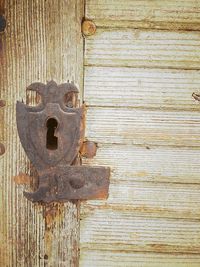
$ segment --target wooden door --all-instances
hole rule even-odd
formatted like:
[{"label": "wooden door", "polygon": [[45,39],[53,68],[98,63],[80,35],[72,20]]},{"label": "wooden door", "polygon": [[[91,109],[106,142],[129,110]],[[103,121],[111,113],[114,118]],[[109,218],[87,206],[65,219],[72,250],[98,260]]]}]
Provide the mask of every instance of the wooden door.
[{"label": "wooden door", "polygon": [[[200,161],[199,153],[200,111],[199,103],[192,97],[193,92],[200,93],[200,1],[174,0],[163,1],[135,0],[117,1],[105,0],[20,0],[0,0],[0,15],[4,16],[7,23],[5,31],[0,34],[0,201],[0,267],[64,267],[68,266],[97,267],[107,266],[130,267],[200,267],[200,177],[198,168]],[[87,201],[83,203],[73,203],[43,205],[33,204],[24,198],[23,191],[35,188],[37,182],[34,171],[20,144],[16,128],[15,115],[15,105],[17,100],[26,99],[35,103],[38,98],[25,90],[27,85],[36,81],[45,82],[52,79],[60,83],[71,79],[77,84],[88,107],[86,131],[87,138],[99,143],[97,155],[94,159],[84,160],[84,164],[111,166],[111,171],[109,199],[100,201]],[[85,37],[81,32],[82,19],[90,19],[97,27],[96,33],[93,27],[85,29]]]},{"label": "wooden door", "polygon": [[103,0],[86,0],[86,17],[96,23],[97,29],[95,34],[87,37],[85,41],[84,75],[84,97],[88,107],[87,137],[100,143],[97,156],[90,164],[104,164],[112,167],[112,172],[109,198],[105,201],[90,201],[81,206],[81,234],[80,245],[81,251],[80,266],[85,267],[91,266],[136,267],[195,267],[200,266],[200,175],[198,167],[200,162],[199,138],[200,128],[200,105],[192,96],[193,92],[200,92],[200,1],[170,0],[141,1],[135,0],[117,1]]},{"label": "wooden door", "polygon": [[36,102],[35,96],[26,93],[26,87],[33,82],[40,81],[45,83],[52,79],[60,83],[73,80],[77,85],[82,94],[83,82],[83,40],[81,32],[81,23],[83,16],[84,6],[82,0],[63,0],[59,1],[49,0],[20,0],[10,0],[1,3],[1,13],[6,19],[7,25],[5,31],[0,35],[1,44],[0,49],[1,68],[0,77],[1,98],[7,104],[1,108],[1,138],[0,142],[5,146],[5,152],[0,159],[0,241],[0,267],[30,267],[49,266],[53,267],[60,266],[78,266],[79,248],[79,212],[78,203],[54,204],[44,206],[37,204],[33,204],[25,199],[22,191],[33,189],[35,179],[29,180],[24,173],[34,175],[33,170],[21,146],[16,129],[15,109],[16,101],[28,98],[29,101]]}]

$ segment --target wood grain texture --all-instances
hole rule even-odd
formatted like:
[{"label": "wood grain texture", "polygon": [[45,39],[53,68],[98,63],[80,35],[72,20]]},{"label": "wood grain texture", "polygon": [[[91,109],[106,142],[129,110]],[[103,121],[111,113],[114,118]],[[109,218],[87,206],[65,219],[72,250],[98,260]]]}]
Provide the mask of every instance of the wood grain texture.
[{"label": "wood grain texture", "polygon": [[192,98],[192,92],[200,93],[200,72],[195,70],[150,69],[137,68],[107,67],[85,67],[85,100],[87,105],[91,106],[110,107],[108,106],[117,107],[155,108],[171,110],[194,110],[199,111],[200,109],[199,103]]},{"label": "wood grain texture", "polygon": [[184,184],[200,184],[199,165],[200,165],[199,148],[191,148],[185,147],[185,148],[161,146],[141,146],[109,144],[98,144],[97,156],[91,160],[92,159],[84,159],[84,164],[95,166],[110,166],[112,173],[112,180],[116,183],[122,181],[134,184],[135,181],[146,182],[164,183],[163,188],[168,183]]},{"label": "wood grain texture", "polygon": [[0,0],[0,15],[4,15],[4,10],[5,0]]},{"label": "wood grain texture", "polygon": [[85,65],[121,67],[137,67],[160,68],[185,69],[200,69],[200,32],[177,32],[145,30],[123,29],[115,29],[109,28],[107,29],[97,29],[96,34],[87,38],[85,49]]},{"label": "wood grain texture", "polygon": [[86,17],[93,20],[97,27],[96,34],[85,38],[85,57],[84,98],[88,107],[86,132],[88,139],[98,142],[99,149],[96,157],[92,160],[84,160],[84,164],[111,166],[111,177],[110,192],[108,200],[98,201],[88,201],[81,206],[81,255],[80,266],[159,267],[163,266],[182,267],[200,266],[199,197],[200,186],[199,179],[199,114],[200,106],[192,97],[193,92],[199,93],[199,80],[200,36],[199,32],[200,26],[200,2],[191,0],[166,1],[126,0],[128,1],[86,0]]},{"label": "wood grain texture", "polygon": [[88,211],[97,209],[106,210],[127,210],[131,211],[136,215],[140,215],[152,217],[196,219],[200,219],[200,197],[199,193],[200,189],[198,168],[199,162],[199,149],[160,147],[147,148],[138,146],[118,145],[112,145],[108,144],[100,146],[96,157],[92,160],[85,160],[85,164],[93,166],[97,166],[102,165],[111,167],[111,181],[108,200],[100,201],[89,201],[83,206],[83,210]]},{"label": "wood grain texture", "polygon": [[[82,91],[83,73],[83,42],[81,32],[81,22],[83,15],[83,1],[62,1],[56,2],[52,0],[42,1],[38,0],[30,1],[26,0],[20,1],[10,0],[5,2],[5,15],[7,22],[7,27],[5,33],[1,35],[1,77],[0,81],[1,99],[6,100],[3,121],[0,126],[3,130],[3,142],[6,148],[6,152],[0,159],[0,218],[0,236],[1,240],[0,259],[0,265],[8,267],[47,266],[78,266],[79,218],[79,210],[75,204],[69,203],[62,205],[55,204],[48,206],[34,205],[26,200],[23,195],[24,186],[15,184],[13,177],[22,172],[30,172],[30,165],[21,146],[16,129],[15,106],[17,100],[25,99],[26,93],[26,88],[30,83],[38,81],[43,82],[53,79],[60,83],[72,79]],[[31,189],[26,186],[26,191]]]},{"label": "wood grain texture", "polygon": [[189,0],[161,0],[163,1],[157,0],[152,1],[146,0],[126,0],[126,2],[119,0],[112,1],[108,0],[87,0],[86,9],[86,16],[91,19],[93,19],[98,27],[120,27],[131,28],[129,27],[138,28],[148,28],[178,30],[200,30],[200,5],[199,1],[193,0],[187,1]]},{"label": "wood grain texture", "polygon": [[107,210],[94,209],[94,210],[82,214],[83,219],[81,225],[82,230],[81,241],[81,249],[112,251],[124,251],[131,252],[135,251],[175,253],[198,254],[200,253],[200,224],[199,220],[181,220],[161,218],[149,218],[137,216],[132,211],[107,209]]},{"label": "wood grain texture", "polygon": [[82,249],[80,261],[80,265],[83,267],[93,266],[94,267],[103,267],[101,266],[110,267],[168,267],[199,267],[200,263],[200,255],[181,254],[163,253],[144,253],[138,252],[117,250],[113,251],[103,250],[97,250],[90,248],[90,250]]},{"label": "wood grain texture", "polygon": [[137,144],[149,146],[155,145],[172,146],[178,146],[199,147],[200,145],[199,135],[200,129],[200,117],[199,112],[166,111],[158,110],[148,110],[125,108],[102,108],[92,107],[88,109],[87,116],[87,121],[86,136],[90,139],[102,143],[130,144]]},{"label": "wood grain texture", "polygon": [[124,181],[115,181],[111,178],[109,192],[109,196],[108,200],[96,201],[88,201],[84,206],[84,211],[92,211],[97,209],[106,212],[107,209],[118,212],[126,210],[133,214],[138,216],[142,216],[158,218],[168,218],[193,220],[194,219],[199,220],[200,216],[200,198],[199,193],[200,189],[200,185],[184,184],[152,183],[148,182]]}]

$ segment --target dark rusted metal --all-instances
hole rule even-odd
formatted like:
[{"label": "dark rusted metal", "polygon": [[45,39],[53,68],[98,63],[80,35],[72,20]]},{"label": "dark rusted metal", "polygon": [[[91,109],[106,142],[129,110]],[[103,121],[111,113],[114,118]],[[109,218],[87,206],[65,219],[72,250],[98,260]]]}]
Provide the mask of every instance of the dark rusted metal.
[{"label": "dark rusted metal", "polygon": [[0,32],[3,32],[5,30],[6,26],[6,18],[5,20],[4,16],[0,15]]},{"label": "dark rusted metal", "polygon": [[84,141],[82,146],[80,150],[81,156],[85,157],[86,158],[94,158],[92,157],[96,156],[97,149],[98,147],[97,148],[97,143],[90,141]]},{"label": "dark rusted metal", "polygon": [[90,20],[84,20],[82,23],[82,32],[84,36],[90,36],[95,34],[96,32],[96,26],[94,22]]},{"label": "dark rusted metal", "polygon": [[5,107],[6,103],[6,101],[5,100],[1,100],[0,98],[0,108]]},{"label": "dark rusted metal", "polygon": [[5,152],[5,147],[1,142],[0,144],[0,156],[4,154]]},{"label": "dark rusted metal", "polygon": [[24,192],[24,195],[30,200],[34,202],[37,201],[49,202],[56,201],[63,202],[67,200],[73,200],[100,199],[106,197],[108,193],[109,179],[109,168],[100,167],[78,166],[66,166],[62,167],[50,168],[47,170],[39,172],[40,185],[38,191],[32,193]]},{"label": "dark rusted metal", "polygon": [[69,200],[104,198],[108,196],[109,178],[110,172],[109,168],[101,167],[73,166],[81,163],[79,150],[83,146],[84,134],[85,109],[84,105],[79,108],[78,91],[74,84],[70,83],[65,83],[58,86],[53,80],[46,85],[41,83],[33,83],[26,89],[36,91],[41,97],[41,103],[35,107],[28,106],[21,102],[17,102],[16,108],[17,110],[17,124],[19,136],[24,149],[32,163],[38,171],[39,179],[39,187],[37,191],[33,193],[24,192],[24,195],[33,202],[37,201],[48,202],[56,201],[63,202]]},{"label": "dark rusted metal", "polygon": [[200,95],[195,93],[192,94],[192,95],[195,100],[200,101]]}]

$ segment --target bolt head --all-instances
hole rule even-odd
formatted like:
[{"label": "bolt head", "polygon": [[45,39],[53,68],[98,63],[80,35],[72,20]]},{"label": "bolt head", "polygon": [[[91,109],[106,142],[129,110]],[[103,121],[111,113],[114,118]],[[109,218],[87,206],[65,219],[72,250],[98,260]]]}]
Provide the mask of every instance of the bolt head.
[{"label": "bolt head", "polygon": [[83,20],[82,27],[82,33],[86,36],[90,36],[94,34],[95,34],[96,30],[96,26],[94,22],[90,20],[85,20],[84,22]]}]

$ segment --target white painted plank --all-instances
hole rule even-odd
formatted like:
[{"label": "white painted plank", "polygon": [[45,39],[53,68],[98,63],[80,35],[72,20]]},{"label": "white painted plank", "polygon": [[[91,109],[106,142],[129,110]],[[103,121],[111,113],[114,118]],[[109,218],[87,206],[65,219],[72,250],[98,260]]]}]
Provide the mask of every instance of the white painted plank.
[{"label": "white painted plank", "polygon": [[122,27],[149,28],[166,29],[177,30],[181,29],[188,30],[200,30],[200,2],[195,0],[161,0],[163,1],[157,0],[152,1],[146,0],[125,0],[127,1],[117,0],[113,1],[107,0],[86,0],[86,17],[94,20],[97,26],[112,27]]},{"label": "white painted plank", "polygon": [[[199,200],[199,179],[198,174],[199,156],[199,106],[191,97],[192,93],[199,90],[199,71],[190,71],[200,68],[200,34],[196,32],[175,32],[175,30],[200,30],[200,17],[199,13],[200,5],[198,1],[164,1],[130,1],[86,0],[86,17],[93,19],[97,26],[97,34],[86,38],[85,75],[85,100],[89,106],[87,124],[87,137],[102,144],[94,160],[85,160],[86,164],[111,166],[112,170],[109,200],[103,201],[89,201],[82,206],[81,237],[81,253],[80,266],[90,266],[157,267],[164,266],[183,267],[199,266],[200,262]],[[168,29],[169,31],[134,30],[130,28],[141,28]],[[149,253],[136,253],[145,250]],[[136,143],[141,146],[129,146]]]},{"label": "white painted plank", "polygon": [[120,181],[134,182],[135,181],[173,183],[189,183],[194,184],[196,183],[200,184],[200,174],[199,170],[200,162],[200,151],[198,148],[192,149],[188,148],[166,147],[168,146],[158,147],[133,146],[127,145],[105,144],[98,144],[99,148],[97,151],[97,155],[92,159],[84,159],[84,164],[91,166],[107,166],[111,168],[112,172],[112,178],[115,182]]},{"label": "white painted plank", "polygon": [[200,93],[200,71],[189,70],[151,69],[124,68],[98,67],[85,67],[85,87],[84,91],[86,104],[90,106],[107,106],[126,107],[149,108],[176,109],[181,110],[195,110],[199,111],[200,109],[199,103],[192,98],[192,92]]},{"label": "white painted plank", "polygon": [[85,44],[85,65],[104,66],[110,66],[117,67],[115,66],[132,67],[167,68],[192,69],[200,69],[200,32],[181,32],[159,31],[124,29],[114,29],[110,28],[108,29],[98,29],[95,35],[88,37]]},{"label": "white painted plank", "polygon": [[102,108],[92,107],[88,109],[86,135],[90,139],[102,143],[134,144],[150,145],[183,146],[200,147],[200,142],[199,134],[200,132],[200,113],[198,112],[165,111],[159,110],[143,110],[123,108]]},{"label": "white painted plank", "polygon": [[143,147],[118,145],[107,145],[103,144],[98,151],[96,159],[90,160],[84,160],[87,165],[98,165],[110,166],[112,171],[110,181],[111,181],[108,200],[96,201],[88,201],[83,207],[84,211],[89,210],[97,209],[129,210],[138,215],[142,215],[161,217],[200,219],[200,197],[199,172],[197,167],[199,164],[199,150],[195,149],[184,148],[154,147],[151,149]]},{"label": "white painted plank", "polygon": [[200,185],[185,184],[161,183],[156,183],[119,181],[113,181],[111,176],[111,181],[109,189],[109,197],[107,200],[95,201],[88,201],[83,207],[85,212],[97,209],[105,210],[108,209],[119,211],[127,210],[138,216],[158,217],[165,218],[169,218],[200,219]]},{"label": "white painted plank", "polygon": [[80,267],[127,267],[179,267],[200,267],[200,256],[193,254],[177,254],[169,253],[171,254],[163,253],[146,253],[129,251],[105,250],[95,250],[91,247],[90,249],[82,249],[80,261]]},{"label": "white painted plank", "polygon": [[82,214],[81,229],[81,249],[91,249],[108,251],[109,250],[117,250],[130,252],[137,251],[173,253],[186,253],[200,254],[200,224],[199,220],[193,221],[169,219],[156,218],[138,217],[132,212],[124,210],[118,211],[120,210],[106,209],[107,210],[94,209],[85,214]]}]

